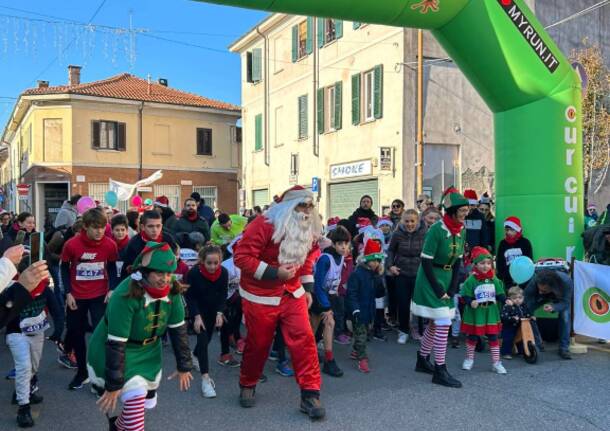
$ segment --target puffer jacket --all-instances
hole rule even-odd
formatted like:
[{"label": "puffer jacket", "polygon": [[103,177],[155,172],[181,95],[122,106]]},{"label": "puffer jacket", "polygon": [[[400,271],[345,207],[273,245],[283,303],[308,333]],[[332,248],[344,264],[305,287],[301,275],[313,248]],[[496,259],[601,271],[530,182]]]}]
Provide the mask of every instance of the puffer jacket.
[{"label": "puffer jacket", "polygon": [[392,236],[388,250],[388,266],[397,266],[400,270],[401,275],[412,277],[416,277],[420,262],[420,257],[424,242],[425,235],[427,228],[421,225],[413,232],[407,232],[403,224],[399,224]]}]

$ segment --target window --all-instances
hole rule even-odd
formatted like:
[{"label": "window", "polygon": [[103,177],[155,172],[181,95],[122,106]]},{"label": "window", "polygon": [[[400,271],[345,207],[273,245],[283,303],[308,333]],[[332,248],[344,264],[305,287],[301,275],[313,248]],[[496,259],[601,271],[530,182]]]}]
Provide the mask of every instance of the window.
[{"label": "window", "polygon": [[459,189],[461,174],[459,157],[460,147],[457,145],[445,144],[427,143],[424,147],[424,158],[425,162],[423,176],[423,186],[424,190],[428,190],[431,197],[435,202],[440,202],[442,194],[450,185],[456,185]]},{"label": "window", "polygon": [[298,98],[298,138],[301,139],[307,138],[308,134],[308,95],[303,95]]},{"label": "window", "polygon": [[[44,131],[43,142],[43,153],[44,161],[51,162],[59,162],[63,161],[63,128],[62,119],[43,119],[43,126]],[[20,150],[21,146],[19,146]]]},{"label": "window", "polygon": [[197,128],[197,155],[201,155],[212,156],[212,129],[206,128]]},{"label": "window", "polygon": [[337,82],[334,85],[324,88],[318,90],[317,111],[318,129],[318,133],[322,133],[335,131],[341,129],[342,125],[342,82]]},{"label": "window", "polygon": [[307,19],[292,27],[292,62],[295,62],[303,58],[312,53],[313,49],[313,30],[314,18],[308,17]]},{"label": "window", "polygon": [[247,68],[247,82],[252,83],[259,83],[262,79],[262,49],[258,48],[254,48],[251,52],[246,52]]},{"label": "window", "polygon": [[299,155],[297,154],[291,154],[290,171],[290,176],[292,177],[296,177],[298,176],[299,166]]},{"label": "window", "polygon": [[[108,182],[104,183],[88,183],[88,195],[94,199],[100,202],[104,205],[106,205],[105,200],[105,194],[109,189],[109,183]],[[117,209],[125,215],[129,207],[129,201],[119,201],[115,208]]]},{"label": "window", "polygon": [[193,192],[198,192],[205,201],[206,205],[207,205],[213,208],[217,208],[217,186],[193,186]]},{"label": "window", "polygon": [[181,196],[181,185],[154,185],[153,189],[154,191],[154,196],[166,196],[169,201],[169,205],[174,211],[179,212],[182,207]]},{"label": "window", "polygon": [[113,121],[92,121],[92,147],[96,149],[122,151],[126,151],[126,125],[127,124]]},{"label": "window", "polygon": [[318,18],[317,25],[317,32],[318,46],[321,47],[333,41],[342,37],[343,33],[343,21],[334,19],[326,18]]},{"label": "window", "polygon": [[262,150],[263,146],[262,131],[262,114],[259,114],[255,116],[255,151],[259,151]]},{"label": "window", "polygon": [[355,126],[363,122],[367,122],[382,118],[383,112],[383,65],[377,65],[373,69],[360,74],[356,74],[352,76],[352,122]]},{"label": "window", "polygon": [[274,116],[274,146],[279,147],[284,145],[285,127],[283,123],[283,114],[284,110],[283,105],[275,107]]}]

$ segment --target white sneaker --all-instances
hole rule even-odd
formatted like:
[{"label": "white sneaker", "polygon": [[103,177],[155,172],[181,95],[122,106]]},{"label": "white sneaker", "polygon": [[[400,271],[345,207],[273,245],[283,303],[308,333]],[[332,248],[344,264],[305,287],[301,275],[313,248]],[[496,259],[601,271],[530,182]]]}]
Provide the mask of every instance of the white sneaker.
[{"label": "white sneaker", "polygon": [[506,370],[500,360],[499,362],[495,362],[492,366],[492,371],[493,371],[498,374],[507,374],[507,370]]},{"label": "white sneaker", "polygon": [[193,370],[198,371],[200,371],[200,367],[198,359],[196,355],[192,353],[192,358]]},{"label": "white sneaker", "polygon": [[399,330],[397,342],[399,344],[406,344],[408,340],[408,334],[400,331]]},{"label": "white sneaker", "polygon": [[465,359],[463,363],[462,368],[464,370],[470,370],[473,368],[474,360],[472,359]]},{"label": "white sneaker", "polygon": [[213,380],[211,378],[207,377],[202,377],[202,381],[201,386],[202,396],[205,398],[216,398],[215,384]]}]

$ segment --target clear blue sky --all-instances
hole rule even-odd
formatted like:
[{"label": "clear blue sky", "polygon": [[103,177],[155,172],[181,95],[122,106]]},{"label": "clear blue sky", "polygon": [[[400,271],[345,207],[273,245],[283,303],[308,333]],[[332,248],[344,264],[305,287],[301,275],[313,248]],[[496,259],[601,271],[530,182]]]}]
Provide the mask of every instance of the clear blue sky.
[{"label": "clear blue sky", "polygon": [[[149,74],[155,80],[160,77],[167,78],[171,87],[237,104],[240,104],[240,89],[239,56],[228,52],[227,46],[263,18],[266,13],[185,0],[91,0],[86,1],[64,0],[60,1],[34,0],[23,2],[0,0],[0,130],[3,130],[18,95],[26,88],[35,87],[37,79],[48,80],[52,86],[67,83],[67,64],[83,65],[81,81],[86,82],[102,79],[119,73],[128,72],[144,78]],[[63,23],[64,20],[86,23],[102,5],[92,22],[95,25],[129,28],[129,12],[132,11],[133,28],[145,31],[136,35],[135,57],[130,56],[129,37],[119,30],[97,28],[93,31],[87,30],[82,26]],[[153,38],[169,39],[213,49],[204,49]]]}]

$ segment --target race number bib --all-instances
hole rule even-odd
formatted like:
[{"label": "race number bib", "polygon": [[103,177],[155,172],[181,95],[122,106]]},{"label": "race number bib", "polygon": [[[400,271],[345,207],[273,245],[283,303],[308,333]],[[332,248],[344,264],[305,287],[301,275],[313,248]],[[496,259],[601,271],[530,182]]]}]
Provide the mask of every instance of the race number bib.
[{"label": "race number bib", "polygon": [[43,332],[50,327],[50,325],[45,311],[43,310],[38,316],[26,318],[20,321],[20,328],[23,334],[31,335]]},{"label": "race number bib", "polygon": [[76,267],[76,277],[75,277],[77,281],[86,281],[103,280],[105,277],[104,266],[104,262],[85,262],[79,263]]},{"label": "race number bib", "polygon": [[496,302],[495,289],[495,284],[484,284],[480,285],[475,288],[474,293],[476,301],[480,303],[491,302]]},{"label": "race number bib", "polygon": [[523,254],[521,248],[512,248],[505,251],[505,259],[507,263],[507,265],[509,265],[518,257],[522,256]]}]

